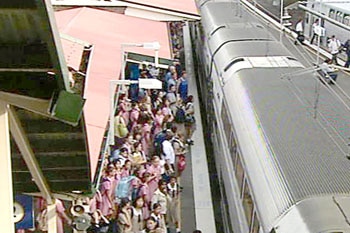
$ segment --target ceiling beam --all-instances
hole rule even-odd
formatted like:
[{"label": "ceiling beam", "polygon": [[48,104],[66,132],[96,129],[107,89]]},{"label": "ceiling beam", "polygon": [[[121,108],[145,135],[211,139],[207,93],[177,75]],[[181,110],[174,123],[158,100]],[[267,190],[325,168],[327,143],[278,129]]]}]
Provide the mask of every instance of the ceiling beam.
[{"label": "ceiling beam", "polygon": [[50,100],[45,100],[26,96],[0,91],[0,100],[6,102],[11,105],[28,110],[29,111],[34,112],[41,115],[52,118],[52,117],[48,112],[50,104]]},{"label": "ceiling beam", "polygon": [[37,73],[45,73],[52,72],[53,68],[0,68],[0,72],[20,72]]}]

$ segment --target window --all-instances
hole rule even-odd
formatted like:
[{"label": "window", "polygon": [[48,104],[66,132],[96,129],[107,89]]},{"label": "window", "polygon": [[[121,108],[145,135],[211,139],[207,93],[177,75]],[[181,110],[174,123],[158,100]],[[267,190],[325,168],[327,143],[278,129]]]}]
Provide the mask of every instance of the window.
[{"label": "window", "polygon": [[237,158],[236,162],[237,160],[235,171],[236,177],[240,192],[241,194],[242,190],[243,182],[244,172],[241,160],[239,154],[239,152]]},{"label": "window", "polygon": [[[223,211],[222,213],[226,213],[224,214],[223,215],[223,221],[225,226],[224,227],[227,231],[228,232],[233,232],[233,227],[231,222],[232,222],[230,218],[230,213],[226,191],[225,187],[224,182],[225,181],[221,180],[221,185],[220,185],[222,193],[221,207]],[[222,177],[223,177],[222,173],[221,176]]]},{"label": "window", "polygon": [[231,132],[230,140],[229,145],[230,152],[232,159],[234,165],[235,163],[237,151],[237,145],[234,132]]},{"label": "window", "polygon": [[244,190],[243,197],[243,205],[247,221],[247,222],[250,227],[252,223],[253,211],[253,206],[254,208],[253,200],[252,200],[250,191],[247,180],[245,180]]},{"label": "window", "polygon": [[329,15],[328,16],[333,19],[335,19],[335,10],[331,9],[330,8]]},{"label": "window", "polygon": [[226,138],[226,141],[229,142],[230,135],[231,131],[230,116],[227,110],[225,102],[223,100],[223,103],[221,111],[221,116],[223,124],[225,134]]},{"label": "window", "polygon": [[325,21],[322,17],[321,20],[321,27],[325,27]]},{"label": "window", "polygon": [[259,233],[260,225],[259,221],[257,217],[256,212],[254,212],[253,223],[251,230],[251,233]]},{"label": "window", "polygon": [[342,22],[343,13],[339,11],[337,11],[336,16],[336,21],[341,22]]},{"label": "window", "polygon": [[347,26],[350,26],[350,16],[349,15],[345,15],[343,20],[343,24]]}]

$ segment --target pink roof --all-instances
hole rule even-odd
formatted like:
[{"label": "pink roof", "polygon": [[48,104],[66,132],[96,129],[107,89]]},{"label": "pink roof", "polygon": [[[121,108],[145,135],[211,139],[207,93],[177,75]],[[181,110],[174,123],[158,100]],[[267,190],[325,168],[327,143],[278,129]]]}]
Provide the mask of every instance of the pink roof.
[{"label": "pink roof", "polygon": [[80,65],[83,52],[84,48],[84,45],[65,39],[62,38],[61,41],[62,47],[64,52],[65,58],[67,65],[75,69],[75,70],[79,70]]},{"label": "pink roof", "polygon": [[[121,57],[121,43],[138,43],[158,41],[161,46],[159,53],[159,57],[170,59],[171,58],[169,41],[166,23],[148,20],[127,16],[121,14],[85,7],[72,9],[55,12],[56,19],[59,31],[68,35],[88,42],[93,45],[93,49],[89,65],[85,90],[85,95],[86,101],[84,109],[84,114],[87,126],[87,133],[90,157],[92,176],[93,178],[96,169],[102,141],[109,116],[109,81],[118,79],[120,75]],[[154,56],[154,51],[140,48],[128,47],[127,51]]]},{"label": "pink roof", "polygon": [[177,11],[185,13],[196,14],[194,15],[199,15],[197,9],[195,2],[195,0],[126,0],[126,2],[130,2],[139,4],[144,5],[146,5],[159,8],[163,8],[169,10]]}]

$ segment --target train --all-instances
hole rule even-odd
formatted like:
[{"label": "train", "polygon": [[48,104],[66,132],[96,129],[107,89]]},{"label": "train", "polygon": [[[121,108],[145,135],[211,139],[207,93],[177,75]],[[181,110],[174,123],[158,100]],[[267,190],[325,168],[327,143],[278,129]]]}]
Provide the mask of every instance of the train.
[{"label": "train", "polygon": [[245,7],[245,1],[211,0],[200,0],[196,2],[202,19],[198,22],[190,22],[190,30],[198,85],[201,90],[199,95],[202,107],[206,113],[204,119],[209,131],[220,190],[220,209],[222,217],[222,233],[343,233],[350,232],[350,165],[349,154],[350,120],[349,101],[340,95],[336,85],[323,84],[318,77],[294,57],[267,29],[264,23]]},{"label": "train", "polygon": [[[313,11],[318,12],[327,17],[338,22],[340,24],[345,26],[350,27],[350,1],[329,0],[322,2],[322,0],[317,0],[315,1],[309,1],[305,4],[307,8]],[[325,30],[325,36],[321,39],[321,44],[326,45],[327,42],[327,38],[331,38],[332,35],[334,35],[344,44],[350,37],[350,32],[346,29],[338,26],[326,20],[321,19],[321,25]],[[304,26],[304,30],[305,36],[311,38],[313,34],[313,30],[312,26],[318,17],[314,15],[307,11],[305,15]]]}]

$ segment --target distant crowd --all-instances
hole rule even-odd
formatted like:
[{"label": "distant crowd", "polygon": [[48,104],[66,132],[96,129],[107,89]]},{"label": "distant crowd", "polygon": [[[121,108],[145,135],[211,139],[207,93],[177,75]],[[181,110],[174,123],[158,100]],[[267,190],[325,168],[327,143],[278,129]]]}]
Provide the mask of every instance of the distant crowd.
[{"label": "distant crowd", "polygon": [[[331,64],[338,65],[338,56],[341,52],[345,52],[346,56],[346,60],[344,66],[345,68],[349,68],[350,62],[350,38],[345,41],[342,42],[338,39],[337,39],[336,35],[333,35],[329,38],[327,38],[327,44],[328,50],[332,56],[330,60],[331,61],[327,60],[327,64]],[[295,43],[296,44],[300,43],[303,44],[305,37],[304,38],[304,33],[303,20],[300,19],[295,26],[295,30],[297,33],[297,39]],[[312,44],[316,41],[319,40],[318,31],[320,27],[320,23],[319,19],[316,19],[312,25],[312,35],[310,40],[310,44]]]}]

